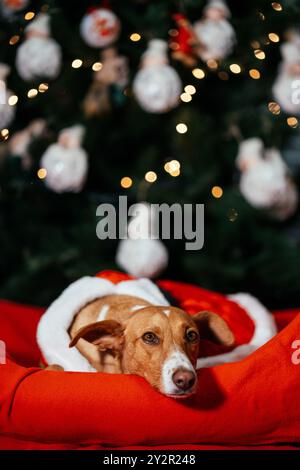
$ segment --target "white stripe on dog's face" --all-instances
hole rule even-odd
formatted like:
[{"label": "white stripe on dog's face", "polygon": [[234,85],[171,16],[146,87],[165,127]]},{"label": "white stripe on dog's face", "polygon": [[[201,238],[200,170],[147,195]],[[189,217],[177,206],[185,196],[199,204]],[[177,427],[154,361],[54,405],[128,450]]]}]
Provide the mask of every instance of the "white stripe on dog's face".
[{"label": "white stripe on dog's face", "polygon": [[165,361],[162,368],[162,380],[164,391],[168,395],[183,395],[187,393],[179,389],[174,383],[172,378],[174,374],[177,370],[182,369],[190,371],[195,373],[195,369],[187,356],[183,353],[178,350],[174,350],[171,354]]}]

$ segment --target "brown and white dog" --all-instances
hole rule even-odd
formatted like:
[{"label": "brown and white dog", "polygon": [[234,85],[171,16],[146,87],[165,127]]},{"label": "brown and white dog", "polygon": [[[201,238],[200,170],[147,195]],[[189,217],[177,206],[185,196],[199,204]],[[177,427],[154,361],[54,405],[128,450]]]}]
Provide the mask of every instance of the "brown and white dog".
[{"label": "brown and white dog", "polygon": [[214,361],[210,364],[211,358],[198,359],[199,345],[203,338],[230,347],[234,342],[234,335],[222,318],[214,312],[201,312],[192,316],[179,308],[171,306],[154,283],[146,279],[124,281],[116,285],[104,279],[85,277],[70,285],[44,314],[38,326],[37,340],[49,368],[76,371],[134,374],[144,377],[152,386],[167,396],[178,398],[188,397],[196,391],[197,384],[196,365],[200,362],[200,367],[242,359],[270,338],[274,333],[271,317],[258,301],[247,294],[236,294],[235,301],[250,307],[249,313],[258,326],[252,340],[249,344],[237,347],[229,353],[213,357]]}]

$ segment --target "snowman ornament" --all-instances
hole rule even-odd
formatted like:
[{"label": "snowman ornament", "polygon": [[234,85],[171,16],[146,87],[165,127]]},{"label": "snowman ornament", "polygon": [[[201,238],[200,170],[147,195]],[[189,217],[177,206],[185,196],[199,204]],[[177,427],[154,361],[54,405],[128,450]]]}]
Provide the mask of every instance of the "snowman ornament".
[{"label": "snowman ornament", "polygon": [[128,273],[134,276],[152,278],[157,277],[167,266],[169,257],[167,249],[163,243],[158,239],[151,238],[151,234],[155,234],[156,220],[156,216],[152,206],[144,202],[138,203],[131,207],[130,211],[132,216],[128,226],[128,238],[121,241],[118,247],[116,258],[117,264]]},{"label": "snowman ornament", "polygon": [[16,67],[19,74],[23,80],[30,81],[39,78],[55,79],[59,74],[61,67],[61,48],[57,42],[50,37],[50,30],[49,23],[50,19],[49,15],[41,13],[26,27],[25,32],[26,39],[20,46],[17,51],[16,62]]},{"label": "snowman ornament", "polygon": [[148,112],[157,114],[167,112],[177,106],[182,88],[182,83],[175,69],[168,64],[167,51],[168,47],[165,41],[158,39],[149,40],[148,48],[142,58],[141,68],[134,79],[133,86],[133,90],[136,100],[143,109]]},{"label": "snowman ornament", "polygon": [[116,15],[110,10],[106,8],[96,8],[84,15],[80,24],[80,34],[87,45],[94,48],[103,48],[109,46],[118,39],[120,32],[120,22]]},{"label": "snowman ornament", "polygon": [[280,154],[279,150],[275,148],[265,149],[262,140],[258,138],[250,138],[240,143],[236,164],[241,172],[241,176],[239,185],[241,192],[247,201],[255,208],[268,210],[271,216],[276,219],[282,221],[287,219],[295,213],[298,203],[298,194],[295,186],[288,172],[288,169]]},{"label": "snowman ornament", "polygon": [[0,92],[4,100],[0,104],[0,129],[5,128],[10,125],[13,120],[15,116],[16,110],[16,106],[9,104],[9,97],[13,95],[12,91],[8,90],[6,84],[6,78],[10,71],[10,67],[4,63],[0,63]]},{"label": "snowman ornament", "polygon": [[41,167],[46,170],[45,184],[49,188],[57,193],[68,192],[79,192],[82,188],[86,179],[88,168],[88,156],[86,152],[81,146],[84,134],[84,126],[76,125],[72,127],[64,129],[60,132],[57,143],[51,144],[41,158]]},{"label": "snowman ornament", "polygon": [[273,86],[273,95],[275,99],[279,104],[284,112],[294,114],[300,115],[300,36],[295,32],[290,33],[288,41],[281,45],[282,62],[279,67],[278,75]]},{"label": "snowman ornament", "polygon": [[224,0],[209,0],[208,5],[204,8],[204,17],[194,24],[194,30],[200,45],[197,49],[197,52],[200,58],[205,62],[212,59],[217,60],[221,60],[227,57],[232,52],[236,39],[234,30],[228,20],[230,16],[230,11]]}]

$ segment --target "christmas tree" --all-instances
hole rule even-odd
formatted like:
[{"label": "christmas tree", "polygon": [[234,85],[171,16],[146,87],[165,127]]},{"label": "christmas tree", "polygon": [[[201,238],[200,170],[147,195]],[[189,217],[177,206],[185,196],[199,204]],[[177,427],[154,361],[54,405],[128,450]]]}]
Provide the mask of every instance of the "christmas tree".
[{"label": "christmas tree", "polygon": [[[148,0],[112,1],[96,5],[90,1],[22,1],[2,0],[0,29],[1,55],[0,61],[10,66],[10,74],[4,66],[2,81],[7,87],[8,104],[1,104],[0,215],[0,297],[46,306],[72,281],[83,275],[92,275],[102,269],[115,269],[118,240],[100,240],[96,237],[97,207],[102,203],[118,204],[119,195],[126,195],[130,203],[145,201],[152,203],[205,204],[205,245],[199,252],[184,250],[184,240],[164,240],[169,253],[169,265],[161,276],[200,285],[221,292],[249,291],[272,308],[299,306],[300,282],[300,216],[296,205],[300,163],[299,104],[290,109],[281,94],[283,74],[300,78],[300,59],[280,49],[283,44],[299,47],[297,30],[300,20],[300,3],[296,0],[290,0],[280,3],[263,0],[248,2],[228,1],[228,10],[224,2]],[[169,63],[170,86],[157,103],[145,96],[146,82],[137,83],[139,73],[152,65],[151,46],[160,49],[162,64]],[[76,168],[61,162],[61,147],[76,157]],[[246,180],[252,155],[257,169],[250,179]],[[90,25],[91,16],[100,9],[109,11]],[[266,171],[265,187],[256,188],[257,180]],[[164,74],[159,70],[157,80],[168,80]],[[206,21],[218,22],[215,31]],[[209,52],[209,40],[214,51]]]}]

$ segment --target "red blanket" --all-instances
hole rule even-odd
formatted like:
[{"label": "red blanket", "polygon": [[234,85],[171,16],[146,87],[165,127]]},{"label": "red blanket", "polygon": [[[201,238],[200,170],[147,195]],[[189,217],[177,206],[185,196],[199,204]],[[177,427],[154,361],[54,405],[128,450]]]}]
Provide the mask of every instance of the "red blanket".
[{"label": "red blanket", "polygon": [[[35,342],[35,333],[38,321],[43,310],[2,301],[0,305],[0,339],[6,343],[8,357],[6,365],[0,365],[0,448],[72,449],[79,448],[101,449],[105,447],[134,448],[155,446],[159,448],[214,448],[221,444],[227,448],[234,446],[255,446],[284,443],[289,447],[300,442],[300,406],[299,389],[300,355],[296,346],[300,336],[300,310],[274,313],[278,326],[282,331],[269,342],[242,362],[199,370],[199,391],[195,397],[179,402],[161,395],[153,389],[141,377],[121,375],[49,372],[38,368],[40,353]],[[165,281],[160,283],[187,311],[199,310],[208,308],[224,315],[229,312],[226,300],[223,296],[186,284]],[[115,281],[123,280],[125,276],[114,273],[104,273],[105,277]]]}]

